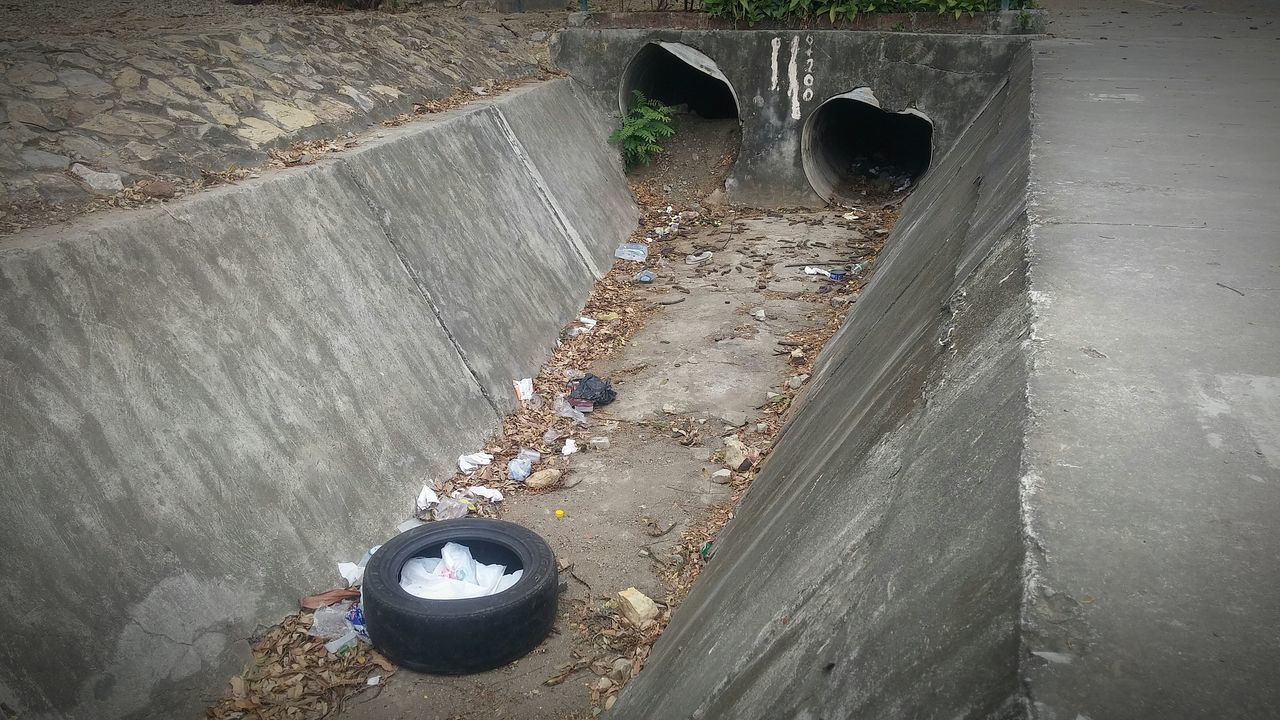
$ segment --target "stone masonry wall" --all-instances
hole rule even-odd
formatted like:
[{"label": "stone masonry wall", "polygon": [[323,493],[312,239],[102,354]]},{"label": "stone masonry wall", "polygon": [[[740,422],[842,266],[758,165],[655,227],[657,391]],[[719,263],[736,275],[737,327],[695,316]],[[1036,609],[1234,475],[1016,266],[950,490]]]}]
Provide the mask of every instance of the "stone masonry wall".
[{"label": "stone masonry wall", "polygon": [[[262,164],[269,148],[304,139],[336,136],[412,109],[413,102],[442,97],[493,81],[534,75],[545,62],[547,32],[562,23],[562,17],[534,14],[509,16],[426,5],[404,13],[318,12],[285,5],[237,6],[219,1],[185,15],[168,3],[114,2],[107,7],[70,10],[52,1],[47,12],[0,10],[0,114],[0,234],[18,230],[42,210],[83,204],[94,195],[108,195],[143,178],[191,179],[207,171]],[[132,15],[120,21],[115,16],[123,5]]]}]

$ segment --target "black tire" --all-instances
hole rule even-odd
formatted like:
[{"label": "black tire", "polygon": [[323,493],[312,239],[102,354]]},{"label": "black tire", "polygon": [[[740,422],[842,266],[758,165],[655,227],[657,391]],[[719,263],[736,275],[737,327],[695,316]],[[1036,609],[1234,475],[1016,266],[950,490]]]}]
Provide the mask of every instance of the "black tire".
[{"label": "black tire", "polygon": [[[558,608],[558,572],[553,551],[541,537],[524,527],[503,521],[465,518],[432,523],[403,533],[383,545],[368,561],[364,574],[363,609],[366,628],[374,646],[395,664],[417,671],[436,674],[465,674],[497,668],[530,653],[551,631]],[[410,595],[400,585],[401,571],[406,562],[415,557],[439,556],[439,549],[448,541],[467,545],[478,562],[505,564],[509,573],[519,565],[524,571],[519,581],[508,590],[487,597],[453,600],[429,600]]]}]

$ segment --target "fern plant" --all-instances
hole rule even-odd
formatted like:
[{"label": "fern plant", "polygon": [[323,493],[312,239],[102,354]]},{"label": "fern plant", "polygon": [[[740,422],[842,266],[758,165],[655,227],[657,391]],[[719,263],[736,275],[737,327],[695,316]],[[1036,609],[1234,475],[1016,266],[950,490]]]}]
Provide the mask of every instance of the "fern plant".
[{"label": "fern plant", "polygon": [[640,90],[634,90],[634,104],[624,118],[621,125],[610,137],[610,141],[620,146],[625,164],[630,168],[639,163],[650,164],[654,155],[662,150],[658,141],[673,136],[675,131],[670,124],[673,112],[672,108],[656,100],[649,99]]}]

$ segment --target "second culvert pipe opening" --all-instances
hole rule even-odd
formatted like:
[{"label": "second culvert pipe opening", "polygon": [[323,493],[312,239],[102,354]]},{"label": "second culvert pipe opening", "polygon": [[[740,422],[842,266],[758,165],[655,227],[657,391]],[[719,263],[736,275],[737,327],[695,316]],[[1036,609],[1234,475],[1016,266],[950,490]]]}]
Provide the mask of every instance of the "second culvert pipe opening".
[{"label": "second culvert pipe opening", "polygon": [[920,113],[913,111],[894,113],[883,111],[869,91],[861,89],[828,99],[810,115],[804,127],[802,143],[802,156],[805,172],[815,192],[828,202],[861,202],[872,194],[888,194],[903,191],[914,185],[929,167],[932,153],[932,123]]}]

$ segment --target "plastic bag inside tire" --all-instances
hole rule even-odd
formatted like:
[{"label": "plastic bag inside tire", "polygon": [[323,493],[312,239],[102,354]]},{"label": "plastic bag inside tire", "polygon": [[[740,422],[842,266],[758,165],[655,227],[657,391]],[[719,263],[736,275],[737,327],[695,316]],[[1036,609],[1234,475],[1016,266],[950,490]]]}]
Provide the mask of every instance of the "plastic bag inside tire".
[{"label": "plastic bag inside tire", "polygon": [[[366,627],[374,646],[400,667],[433,674],[464,674],[494,669],[526,655],[548,635],[555,621],[558,598],[558,573],[553,551],[541,537],[521,526],[499,520],[459,519],[432,523],[403,533],[387,542],[370,559],[365,570],[363,604]],[[401,568],[412,558],[439,556],[440,548],[449,541],[467,545],[478,562],[506,564],[508,572],[523,568],[522,578],[508,590],[485,597],[448,600],[428,600],[410,595],[400,585]]]}]

